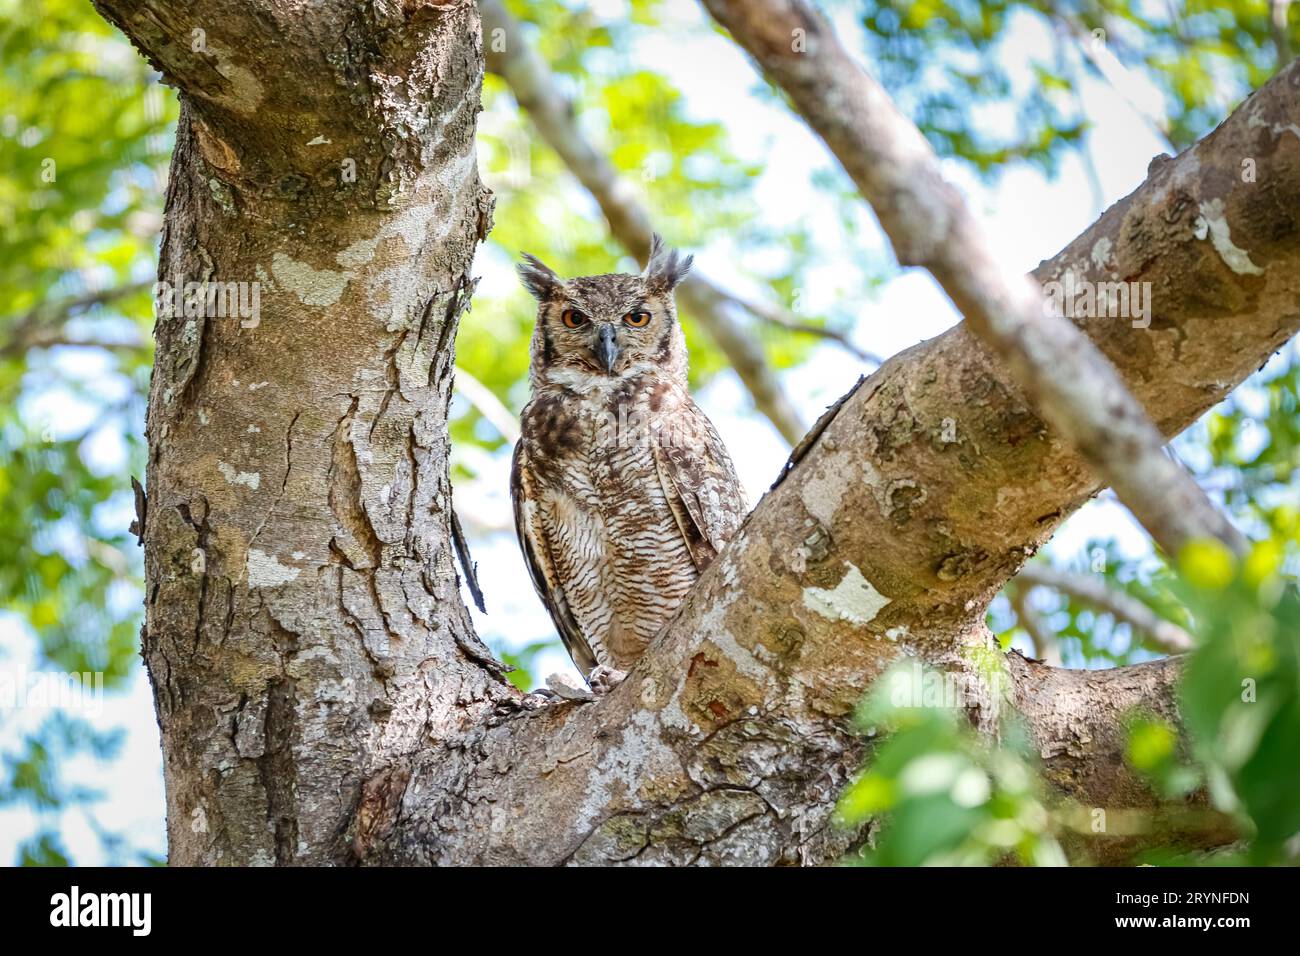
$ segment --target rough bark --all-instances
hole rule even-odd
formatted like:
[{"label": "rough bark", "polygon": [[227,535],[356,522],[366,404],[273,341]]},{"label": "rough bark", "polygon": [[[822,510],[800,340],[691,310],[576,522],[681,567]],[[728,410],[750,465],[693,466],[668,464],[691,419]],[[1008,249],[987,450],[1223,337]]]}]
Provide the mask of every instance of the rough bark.
[{"label": "rough bark", "polygon": [[98,8],[124,30],[183,95],[159,271],[161,281],[261,282],[259,319],[160,317],[147,427],[150,450],[144,543],[148,589],[143,646],[163,735],[170,858],[178,865],[343,862],[362,781],[380,767],[457,733],[506,692],[459,599],[451,547],[446,418],[457,320],[472,291],[469,270],[475,245],[489,228],[490,200],[475,172],[474,132],[482,67],[478,19],[473,3],[283,4],[133,2],[104,0]]},{"label": "rough bark", "polygon": [[[455,584],[445,422],[457,319],[468,298],[472,246],[487,230],[489,204],[473,170],[473,124],[482,65],[473,4],[210,4],[202,23],[177,3],[99,2],[182,91],[183,110],[168,197],[161,277],[263,282],[261,321],[161,319],[149,417],[149,496],[144,523],[148,588],[144,646],[163,734],[172,863],[826,862],[864,836],[833,827],[830,806],[867,749],[844,718],[870,680],[904,653],[1008,692],[981,696],[971,718],[988,729],[1007,705],[1024,714],[1060,789],[1086,805],[1126,810],[1152,802],[1121,762],[1116,718],[1132,704],[1173,716],[1169,662],[1092,674],[1051,671],[994,652],[982,618],[988,599],[1071,511],[1097,491],[1097,479],[1042,423],[964,327],[894,357],[827,415],[628,680],[600,703],[528,709],[475,639]],[[1162,291],[1150,330],[1094,322],[1087,327],[1166,434],[1175,434],[1263,362],[1299,325],[1300,114],[1294,69],[1256,95],[1203,144],[1167,166],[1038,272],[1141,276]],[[1234,272],[1196,224],[1197,209],[1214,201],[1263,275]],[[1263,171],[1255,190],[1227,189],[1245,154]],[[205,27],[207,53],[180,41]],[[343,159],[355,159],[356,182],[338,178]]]}]

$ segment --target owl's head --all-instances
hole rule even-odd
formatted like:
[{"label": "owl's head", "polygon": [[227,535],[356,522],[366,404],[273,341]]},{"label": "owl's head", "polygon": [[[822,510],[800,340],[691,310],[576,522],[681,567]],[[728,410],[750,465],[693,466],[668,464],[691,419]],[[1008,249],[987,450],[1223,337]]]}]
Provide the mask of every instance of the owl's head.
[{"label": "owl's head", "polygon": [[693,258],[666,247],[658,234],[654,235],[646,267],[640,275],[612,274],[562,279],[550,268],[528,253],[518,269],[523,283],[539,302],[537,322],[533,337],[530,376],[534,386],[546,383],[580,386],[614,378],[652,374],[685,381],[687,358],[685,343],[675,310],[673,291],[689,271]]}]

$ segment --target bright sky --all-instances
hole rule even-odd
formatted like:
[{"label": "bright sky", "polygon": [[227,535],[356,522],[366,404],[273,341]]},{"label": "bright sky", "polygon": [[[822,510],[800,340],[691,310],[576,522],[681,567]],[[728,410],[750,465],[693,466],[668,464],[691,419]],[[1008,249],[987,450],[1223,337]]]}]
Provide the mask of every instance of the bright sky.
[{"label": "bright sky", "polygon": [[[737,47],[705,26],[699,6],[691,0],[669,0],[666,30],[642,39],[636,58],[665,72],[683,94],[694,117],[725,121],[738,156],[764,165],[756,187],[757,205],[774,225],[802,220],[836,235],[837,200],[813,189],[812,172],[833,162],[824,148],[785,108],[752,96],[757,77]],[[1068,243],[1100,215],[1084,162],[1071,155],[1053,182],[1026,166],[1011,169],[990,189],[955,164],[947,165],[948,176],[963,188],[1002,258],[1027,271]],[[106,768],[86,758],[64,768],[69,778],[106,792],[94,812],[102,825],[125,833],[136,845],[164,854],[162,778],[157,729],[147,679],[141,669],[127,692],[108,697],[96,726],[121,726],[126,732],[125,751]],[[502,533],[471,543],[490,614],[473,613],[480,633],[496,647],[516,647],[553,635],[552,625],[530,587],[513,533]],[[1087,141],[1106,205],[1118,200],[1144,180],[1148,161],[1164,147],[1124,98],[1099,81],[1088,80],[1082,91],[1087,112],[1095,125]],[[912,270],[887,285],[877,297],[858,304],[854,341],[867,351],[886,356],[942,332],[957,320],[952,306],[928,275]],[[728,374],[718,377],[698,398],[728,444],[753,505],[784,462],[787,450],[772,428],[752,414],[736,378]],[[836,345],[822,345],[804,366],[785,375],[785,385],[809,423],[867,369]],[[1089,538],[1115,536],[1127,554],[1147,553],[1146,539],[1119,505],[1103,500],[1088,505],[1066,525],[1052,546],[1059,555],[1075,555]],[[508,451],[476,464],[484,471],[481,480],[456,495],[476,497],[476,510],[508,524]],[[837,278],[861,266],[832,248],[800,299],[814,314],[837,290]],[[1013,71],[1051,44],[1045,30],[1028,16],[1014,22],[1003,58]],[[740,253],[721,243],[692,250],[701,270],[742,292],[750,292],[748,280],[734,268]],[[7,863],[37,824],[29,810],[0,809],[0,861]],[[101,862],[98,842],[86,821],[74,811],[59,828],[78,863]],[[7,669],[30,665],[34,640],[10,619],[0,616],[0,647],[17,649],[0,662]],[[485,290],[516,281],[512,271],[484,255],[478,265]],[[539,674],[573,670],[567,656],[558,648],[535,663]],[[597,14],[613,19],[626,15],[623,0],[593,0]],[[50,400],[64,422],[84,412],[64,397]],[[858,28],[842,9],[836,25],[850,46]],[[95,453],[108,465],[119,450],[106,446]],[[17,721],[34,726],[41,713],[20,713]],[[1151,100],[1151,89],[1130,90],[1130,98]]]}]

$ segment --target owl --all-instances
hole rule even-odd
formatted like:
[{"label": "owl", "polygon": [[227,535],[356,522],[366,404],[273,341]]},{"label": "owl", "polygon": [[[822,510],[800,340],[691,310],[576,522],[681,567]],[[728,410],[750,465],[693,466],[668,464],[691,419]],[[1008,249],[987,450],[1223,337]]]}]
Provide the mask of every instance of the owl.
[{"label": "owl", "polygon": [[511,489],[518,538],[535,587],[576,666],[598,693],[620,680],[676,611],[693,584],[738,528],[747,508],[732,462],[716,430],[688,393],[686,345],[672,295],[693,261],[666,247],[656,234],[647,265],[641,275],[615,274],[564,279],[527,253],[519,270],[524,285],[539,302],[529,369],[531,396],[521,415],[521,437],[514,450]]}]

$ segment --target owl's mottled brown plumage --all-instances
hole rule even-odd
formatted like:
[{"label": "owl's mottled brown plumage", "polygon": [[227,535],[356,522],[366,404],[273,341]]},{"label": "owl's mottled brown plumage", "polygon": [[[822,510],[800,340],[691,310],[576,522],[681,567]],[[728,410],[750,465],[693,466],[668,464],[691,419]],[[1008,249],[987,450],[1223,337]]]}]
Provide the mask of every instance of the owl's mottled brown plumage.
[{"label": "owl's mottled brown plumage", "polygon": [[515,450],[511,484],[518,535],[535,586],[577,667],[586,675],[598,666],[625,671],[636,661],[740,523],[747,509],[732,462],[715,429],[688,394],[686,347],[673,303],[673,291],[692,261],[664,248],[656,235],[649,263],[641,275],[604,275],[564,280],[531,256],[520,269],[523,282],[540,302],[530,368],[532,397],[522,413],[521,438]]}]

